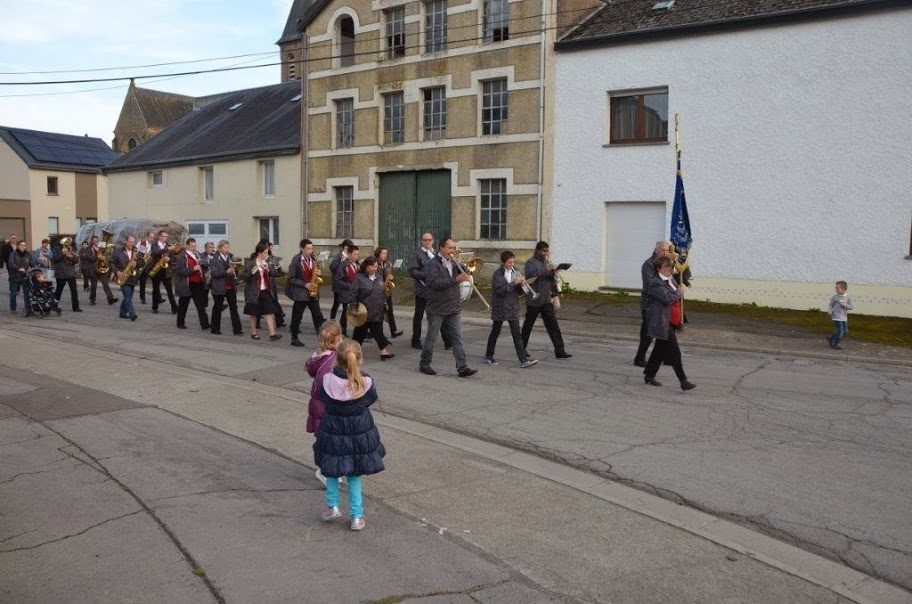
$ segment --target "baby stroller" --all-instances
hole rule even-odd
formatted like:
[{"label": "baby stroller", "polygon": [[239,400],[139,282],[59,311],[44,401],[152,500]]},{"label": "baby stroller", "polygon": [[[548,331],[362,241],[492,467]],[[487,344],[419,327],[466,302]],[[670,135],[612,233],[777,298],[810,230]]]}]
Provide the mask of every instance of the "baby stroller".
[{"label": "baby stroller", "polygon": [[58,302],[55,298],[52,283],[45,275],[42,269],[36,268],[31,270],[31,275],[27,278],[23,284],[25,289],[30,297],[30,307],[31,311],[37,314],[40,319],[54,312],[60,317],[61,311]]}]

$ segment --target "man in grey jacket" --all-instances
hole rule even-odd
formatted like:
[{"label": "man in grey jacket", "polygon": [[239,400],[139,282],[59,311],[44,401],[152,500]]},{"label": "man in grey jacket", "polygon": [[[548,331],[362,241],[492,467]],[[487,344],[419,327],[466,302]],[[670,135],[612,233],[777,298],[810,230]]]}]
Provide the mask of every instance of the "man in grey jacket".
[{"label": "man in grey jacket", "polygon": [[313,253],[313,242],[309,239],[303,239],[300,243],[300,253],[295,255],[290,262],[285,295],[293,301],[293,306],[290,327],[292,337],[291,346],[300,347],[305,345],[299,340],[300,328],[305,309],[309,309],[312,317],[315,333],[319,334],[320,329],[324,320],[319,304],[319,298],[313,296],[313,291],[319,285],[310,283],[314,280],[314,270],[319,277],[320,271]]},{"label": "man in grey jacket", "polygon": [[640,343],[634,359],[634,365],[641,367],[646,367],[647,363],[646,358],[646,354],[653,340],[647,333],[646,308],[647,304],[647,289],[649,281],[653,278],[658,276],[658,272],[654,267],[654,261],[658,258],[668,255],[669,242],[662,240],[657,242],[654,248],[653,253],[643,264],[641,268],[642,287],[640,304],[642,320],[640,332]]},{"label": "man in grey jacket", "polygon": [[[437,256],[434,245],[434,236],[429,232],[422,234],[421,247],[413,254],[409,269],[409,275],[413,278],[415,305],[413,318],[411,346],[416,349],[422,349],[421,333],[423,320],[425,313],[430,292],[425,283],[425,269],[429,262]],[[453,346],[449,333],[444,329],[442,335],[446,350]]]},{"label": "man in grey jacket", "polygon": [[526,261],[524,269],[524,276],[527,281],[535,280],[533,287],[539,296],[533,300],[527,298],[526,305],[526,313],[522,329],[522,338],[524,347],[528,348],[528,343],[535,321],[540,313],[554,348],[555,357],[559,359],[565,359],[573,356],[566,351],[552,301],[552,293],[555,289],[555,269],[548,260],[549,252],[549,244],[544,241],[539,241],[536,245],[534,254]]},{"label": "man in grey jacket", "polygon": [[478,372],[468,366],[461,333],[461,309],[460,284],[468,280],[469,276],[457,267],[455,257],[457,246],[455,241],[449,237],[444,237],[440,244],[438,255],[426,264],[424,277],[428,298],[427,302],[428,330],[424,340],[419,366],[419,370],[426,375],[436,375],[436,371],[431,366],[434,345],[437,334],[443,328],[448,332],[452,341],[453,352],[459,377],[469,377]]}]

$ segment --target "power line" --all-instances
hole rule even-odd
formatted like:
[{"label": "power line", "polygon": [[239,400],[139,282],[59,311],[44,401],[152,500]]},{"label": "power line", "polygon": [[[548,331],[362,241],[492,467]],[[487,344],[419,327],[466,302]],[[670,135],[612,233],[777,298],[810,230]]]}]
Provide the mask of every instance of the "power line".
[{"label": "power line", "polygon": [[141,69],[153,67],[187,64],[224,60],[228,60],[256,56],[264,56],[274,54],[275,51],[251,53],[246,54],[190,60],[165,62],[141,65],[76,69],[51,70],[41,71],[0,72],[0,75],[41,75],[61,73],[83,73],[90,72],[111,71],[127,69]]}]

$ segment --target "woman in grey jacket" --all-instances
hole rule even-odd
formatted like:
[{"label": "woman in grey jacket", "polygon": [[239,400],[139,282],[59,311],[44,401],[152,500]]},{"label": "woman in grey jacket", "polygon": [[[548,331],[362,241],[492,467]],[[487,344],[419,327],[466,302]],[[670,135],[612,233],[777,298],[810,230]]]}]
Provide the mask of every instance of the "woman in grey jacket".
[{"label": "woman in grey jacket", "polygon": [[281,338],[281,334],[276,334],[275,315],[279,310],[272,293],[272,284],[276,276],[275,267],[268,262],[268,245],[260,242],[246,264],[245,271],[245,303],[244,314],[249,315],[249,324],[252,339],[259,340],[260,336],[257,332],[257,318],[264,317],[270,340],[274,341]]},{"label": "woman in grey jacket", "polygon": [[688,381],[682,365],[681,352],[676,337],[676,333],[671,324],[671,306],[680,300],[687,286],[677,284],[673,278],[673,264],[669,257],[659,257],[653,263],[659,275],[647,280],[645,316],[648,336],[655,339],[655,345],[644,370],[644,382],[653,386],[662,386],[655,378],[660,366],[664,363],[672,366],[683,390],[691,390],[697,386]]},{"label": "woman in grey jacket", "polygon": [[390,342],[386,338],[383,332],[383,323],[386,301],[386,297],[384,281],[378,271],[379,265],[376,258],[370,256],[363,261],[360,270],[350,288],[354,303],[363,303],[367,310],[367,321],[362,325],[355,328],[353,334],[353,339],[362,345],[368,331],[370,331],[380,351],[382,361],[393,358],[394,354],[389,351]]}]

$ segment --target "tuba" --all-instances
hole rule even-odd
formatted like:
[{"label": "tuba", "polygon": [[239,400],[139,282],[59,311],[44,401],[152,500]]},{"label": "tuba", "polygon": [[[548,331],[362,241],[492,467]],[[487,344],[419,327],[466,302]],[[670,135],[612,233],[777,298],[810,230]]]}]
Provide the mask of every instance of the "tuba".
[{"label": "tuba", "polygon": [[79,261],[77,254],[72,249],[73,238],[69,236],[65,236],[60,241],[61,247],[62,245],[63,261],[67,264],[72,265],[76,265]]},{"label": "tuba", "polygon": [[113,253],[114,245],[110,242],[116,233],[102,229],[102,240],[98,245],[95,251],[96,255],[94,267],[95,274],[99,275],[103,275],[110,272],[110,257]]}]

